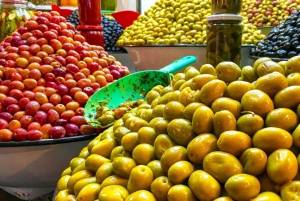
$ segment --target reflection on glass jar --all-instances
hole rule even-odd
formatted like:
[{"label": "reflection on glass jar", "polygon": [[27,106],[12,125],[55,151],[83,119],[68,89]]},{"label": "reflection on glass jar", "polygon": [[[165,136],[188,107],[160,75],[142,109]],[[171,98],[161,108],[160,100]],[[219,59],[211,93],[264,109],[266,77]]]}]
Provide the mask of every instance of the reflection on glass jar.
[{"label": "reflection on glass jar", "polygon": [[92,45],[96,45],[104,47],[104,40],[103,27],[101,26],[95,26],[79,25],[78,27],[77,25],[77,30],[80,31],[80,34],[85,37],[86,42],[87,42]]},{"label": "reflection on glass jar", "polygon": [[206,62],[216,67],[220,62],[227,61],[231,61],[235,63],[240,66],[241,54],[242,31],[242,27],[241,20],[242,22],[242,17],[238,15],[212,15],[207,18],[208,22],[209,22],[208,26],[208,30],[206,54]]},{"label": "reflection on glass jar", "polygon": [[5,37],[9,35],[14,31],[20,26],[23,26],[25,22],[33,16],[35,11],[34,12],[33,8],[28,6],[28,2],[24,0],[2,0],[0,7],[0,26],[1,24],[0,39],[1,41],[5,39]]}]

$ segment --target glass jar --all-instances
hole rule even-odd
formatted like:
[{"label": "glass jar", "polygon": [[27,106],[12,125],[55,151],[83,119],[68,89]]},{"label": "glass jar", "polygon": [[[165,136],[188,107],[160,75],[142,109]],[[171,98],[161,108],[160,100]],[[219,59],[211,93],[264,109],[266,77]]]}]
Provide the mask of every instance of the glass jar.
[{"label": "glass jar", "polygon": [[80,25],[76,27],[78,31],[79,31],[81,35],[85,37],[87,43],[91,44],[92,45],[96,45],[104,47],[104,40],[103,27],[101,26],[94,26]]},{"label": "glass jar", "polygon": [[79,20],[82,25],[88,25],[99,26],[101,23],[101,0],[78,0],[78,10]]},{"label": "glass jar", "polygon": [[24,25],[24,23],[34,15],[34,12],[31,7],[28,7],[28,2],[24,0],[2,0],[2,1],[0,5],[0,23],[1,27],[0,36],[0,41],[4,41],[5,37],[9,35],[14,31],[20,26]]},{"label": "glass jar", "polygon": [[213,15],[218,14],[222,14],[226,13],[231,14],[239,14],[241,12],[242,8],[242,0],[212,0],[211,5],[212,13]]},{"label": "glass jar", "polygon": [[240,66],[241,54],[242,32],[242,26],[241,22],[243,17],[239,15],[227,14],[221,14],[219,15],[214,15],[207,17],[208,25],[208,31],[206,53],[206,62],[213,65],[215,68],[220,62],[227,61],[231,61],[235,63]]}]

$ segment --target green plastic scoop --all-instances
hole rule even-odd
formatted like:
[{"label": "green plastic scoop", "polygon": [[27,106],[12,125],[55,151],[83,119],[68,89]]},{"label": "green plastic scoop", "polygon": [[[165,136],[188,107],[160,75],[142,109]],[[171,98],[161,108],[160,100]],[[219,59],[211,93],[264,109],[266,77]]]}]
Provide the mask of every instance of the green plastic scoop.
[{"label": "green plastic scoop", "polygon": [[97,113],[96,109],[100,102],[105,102],[105,106],[111,110],[119,107],[120,103],[135,101],[141,99],[145,99],[146,94],[154,87],[158,85],[167,86],[169,85],[172,77],[172,73],[176,72],[188,66],[197,61],[197,58],[194,56],[186,56],[179,59],[159,70],[148,70],[136,72],[132,74],[126,76],[102,88],[92,95],[88,101],[85,106],[84,115],[87,123],[96,128],[101,128],[98,121],[95,118]]}]

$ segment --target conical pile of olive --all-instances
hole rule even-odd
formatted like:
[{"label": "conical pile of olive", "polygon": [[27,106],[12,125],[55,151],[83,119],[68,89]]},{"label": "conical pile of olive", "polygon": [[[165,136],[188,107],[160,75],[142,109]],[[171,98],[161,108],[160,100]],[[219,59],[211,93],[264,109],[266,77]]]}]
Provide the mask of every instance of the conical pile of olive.
[{"label": "conical pile of olive", "polygon": [[[124,45],[142,45],[165,44],[173,45],[174,44],[206,44],[207,28],[208,23],[207,22],[206,17],[211,15],[211,5],[210,0],[159,0],[149,9],[142,15],[130,26],[126,28],[123,34],[117,42],[117,45],[123,46]],[[255,44],[260,40],[264,39],[266,37],[253,25],[248,23],[247,17],[243,20],[244,28],[243,44]]]},{"label": "conical pile of olive", "polygon": [[290,58],[299,54],[300,54],[300,18],[299,20],[300,14],[300,10],[299,10],[293,14],[280,24],[271,31],[268,35],[266,39],[259,41],[256,47],[251,52],[253,55],[262,57],[266,56],[270,57],[283,58]]},{"label": "conical pile of olive", "polygon": [[280,24],[282,22],[287,19],[288,15],[289,16],[300,8],[300,1],[298,0],[274,0],[270,1],[264,0],[247,0],[243,1],[243,10],[241,14],[241,15],[245,16],[250,20],[248,21],[257,27],[268,26],[276,26]]}]

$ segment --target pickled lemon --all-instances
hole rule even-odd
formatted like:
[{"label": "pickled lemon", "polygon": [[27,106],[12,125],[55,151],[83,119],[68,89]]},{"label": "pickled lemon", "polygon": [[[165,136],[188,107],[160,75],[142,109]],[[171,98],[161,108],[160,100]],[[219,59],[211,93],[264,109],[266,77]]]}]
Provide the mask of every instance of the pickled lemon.
[{"label": "pickled lemon", "polygon": [[188,120],[179,118],[180,119],[175,119],[171,121],[170,122],[167,127],[167,130],[168,134],[175,143],[179,145],[186,146],[196,135],[194,131],[193,130],[192,123],[189,121]]},{"label": "pickled lemon", "polygon": [[258,65],[257,69],[256,67],[256,72],[259,77],[261,77],[265,75],[269,74],[273,72],[278,72],[282,74],[283,75],[285,75],[284,69],[277,63],[273,61],[265,61]]},{"label": "pickled lemon", "polygon": [[265,126],[268,127],[276,127],[281,128],[287,131],[293,131],[296,127],[298,124],[298,119],[297,115],[293,110],[286,108],[279,108],[275,109],[268,114],[265,121]]},{"label": "pickled lemon", "polygon": [[226,92],[229,98],[239,101],[240,101],[243,95],[247,92],[253,89],[254,89],[254,87],[250,82],[244,81],[238,81],[240,80],[232,82],[227,86],[227,90]]},{"label": "pickled lemon", "polygon": [[244,168],[244,173],[250,174],[255,176],[259,175],[265,170],[267,162],[267,155],[263,150],[256,148],[249,148],[243,152],[239,159]]},{"label": "pickled lemon", "polygon": [[278,149],[290,149],[293,143],[293,138],[289,132],[280,128],[272,127],[268,127],[260,130],[256,132],[252,138],[253,146],[262,150],[268,154]]},{"label": "pickled lemon", "polygon": [[76,201],[93,201],[98,198],[98,197],[100,190],[100,184],[96,183],[91,183],[89,184],[88,184],[81,189],[76,198]]},{"label": "pickled lemon", "polygon": [[278,91],[287,87],[288,86],[288,82],[285,76],[282,74],[278,72],[272,72],[257,79],[254,85],[254,88],[262,91],[266,93],[270,98],[274,98],[274,97]]},{"label": "pickled lemon", "polygon": [[169,189],[174,185],[169,181],[168,177],[164,176],[159,176],[161,177],[157,177],[152,183],[150,187],[150,189],[153,194],[158,201],[162,201],[167,200],[167,196]]},{"label": "pickled lemon", "polygon": [[229,153],[235,156],[239,156],[246,150],[252,146],[252,141],[250,136],[244,133],[239,131],[232,130],[230,131],[226,131],[222,133],[217,141],[217,145],[219,150],[225,152]]},{"label": "pickled lemon", "polygon": [[226,90],[227,86],[225,82],[221,80],[216,79],[210,81],[203,86],[200,91],[200,98],[201,102],[208,106],[210,106],[213,101],[218,98],[223,97],[226,92]]},{"label": "pickled lemon", "polygon": [[250,111],[264,118],[268,113],[274,109],[274,105],[273,102],[269,96],[265,93],[259,90],[255,89],[253,90],[251,90],[245,93],[241,100],[241,105],[244,111]]},{"label": "pickled lemon", "polygon": [[300,185],[300,181],[292,181],[285,183],[281,188],[280,194],[283,201],[299,200]]},{"label": "pickled lemon", "polygon": [[192,121],[193,116],[197,108],[204,105],[204,104],[196,102],[195,102],[188,104],[185,108],[183,112],[183,114],[185,118],[186,119],[190,121]]},{"label": "pickled lemon", "polygon": [[279,184],[283,184],[287,182],[292,180],[297,174],[298,170],[298,162],[296,157],[290,150],[286,149],[279,149],[275,151],[268,157],[266,170],[268,175],[275,183]]},{"label": "pickled lemon", "polygon": [[215,151],[206,155],[203,162],[203,170],[215,178],[218,182],[222,183],[226,182],[228,178],[234,175],[239,174],[243,172],[243,168],[241,164],[237,158],[231,154],[219,151]]},{"label": "pickled lemon", "polygon": [[272,192],[263,192],[261,193],[256,197],[251,200],[253,201],[282,201],[282,200],[276,193]]},{"label": "pickled lemon", "polygon": [[121,140],[121,144],[126,151],[133,151],[134,148],[139,144],[138,139],[138,132],[130,132],[123,136],[123,138]]},{"label": "pickled lemon", "polygon": [[295,72],[297,73],[292,73],[287,76],[286,78],[288,82],[288,86],[294,86],[298,85],[299,87],[300,83],[300,72]]},{"label": "pickled lemon", "polygon": [[209,82],[216,79],[216,76],[208,74],[200,74],[202,75],[198,75],[192,79],[191,89],[196,90],[201,90],[204,85]]},{"label": "pickled lemon", "polygon": [[200,68],[200,74],[208,74],[216,76],[216,70],[213,65],[209,64],[203,64]]},{"label": "pickled lemon", "polygon": [[224,62],[219,63],[216,67],[217,78],[227,83],[230,83],[234,81],[238,80],[241,75],[241,70],[239,66],[233,62],[226,61]]},{"label": "pickled lemon", "polygon": [[205,106],[199,106],[201,107],[197,108],[193,116],[192,123],[193,130],[199,135],[205,133],[209,133],[212,131],[213,127],[213,120],[214,114],[212,110],[209,107]]},{"label": "pickled lemon", "polygon": [[184,117],[183,112],[185,108],[185,106],[179,102],[175,101],[171,101],[166,104],[163,113],[163,117],[168,120],[174,120],[172,119],[182,118]]},{"label": "pickled lemon", "polygon": [[155,156],[154,147],[152,145],[143,143],[138,145],[134,148],[134,149],[132,153],[132,157],[138,165],[147,165],[148,163],[156,158]]},{"label": "pickled lemon", "polygon": [[126,199],[125,201],[146,201],[144,200],[151,201],[156,201],[156,199],[152,193],[146,190],[141,190],[137,191],[133,193],[129,194],[129,195]]},{"label": "pickled lemon", "polygon": [[155,132],[154,128],[150,127],[143,127],[139,129],[138,134],[138,139],[139,143],[146,143],[152,145],[154,145],[155,137],[156,139],[157,135]]},{"label": "pickled lemon", "polygon": [[214,134],[218,137],[219,137],[221,133],[226,132],[224,131],[236,130],[236,119],[232,113],[230,111],[226,110],[220,110],[222,111],[215,112],[215,114],[213,118],[213,126]]},{"label": "pickled lemon", "polygon": [[123,177],[121,177],[117,175],[112,175],[108,177],[104,179],[104,180],[101,184],[101,189],[107,186],[115,185],[119,185],[124,187],[125,188],[126,188],[128,183],[128,179]]},{"label": "pickled lemon", "polygon": [[255,71],[256,74],[256,71],[259,65],[264,62],[267,61],[271,61],[271,59],[267,57],[263,57],[259,58],[254,62],[253,67]]},{"label": "pickled lemon", "polygon": [[170,188],[167,195],[168,201],[196,201],[197,199],[189,187],[186,186],[181,184],[177,184],[179,185],[175,185]]},{"label": "pickled lemon", "polygon": [[286,108],[293,109],[299,105],[300,103],[300,86],[289,86],[284,89],[280,90],[275,96],[274,101],[276,107],[279,108]]},{"label": "pickled lemon", "polygon": [[161,159],[161,157],[165,151],[171,147],[175,146],[176,144],[168,135],[164,134],[159,134],[155,140],[154,145],[154,149],[155,155],[157,159]]},{"label": "pickled lemon", "polygon": [[260,184],[259,180],[255,177],[251,175],[247,174],[236,174],[231,177],[226,181],[225,186],[226,190],[232,199],[242,201],[247,201],[252,199],[256,197],[259,194],[260,190]]},{"label": "pickled lemon", "polygon": [[132,169],[128,182],[127,187],[128,192],[131,193],[141,190],[150,190],[150,186],[153,180],[153,173],[149,167],[144,165],[138,165]]},{"label": "pickled lemon", "polygon": [[112,163],[112,171],[116,174],[120,176],[125,178],[129,178],[131,172],[134,167],[136,167],[137,164],[136,163],[132,158],[120,156],[121,157],[116,157]]},{"label": "pickled lemon", "polygon": [[211,108],[214,113],[224,110],[228,110],[229,111],[233,114],[235,118],[238,118],[241,114],[241,105],[239,101],[226,97],[220,97],[222,98],[218,98],[212,103]]},{"label": "pickled lemon", "polygon": [[242,80],[240,81],[245,81],[251,83],[258,79],[258,77],[256,73],[256,69],[254,67],[250,66],[246,66],[242,68],[241,75]]},{"label": "pickled lemon", "polygon": [[218,150],[217,145],[217,138],[215,135],[207,133],[203,133],[205,134],[201,134],[196,137],[188,144],[187,149],[187,155],[190,161],[197,164],[202,164],[204,158],[207,154]]},{"label": "pickled lemon", "polygon": [[195,170],[190,176],[188,181],[188,185],[192,191],[196,196],[199,200],[211,200],[215,199],[219,197],[221,193],[221,187],[217,180],[216,180],[209,174],[202,170]]},{"label": "pickled lemon", "polygon": [[184,180],[188,178],[194,170],[194,168],[192,164],[190,162],[186,161],[178,161],[171,166],[168,171],[168,177],[170,181],[174,184],[181,184]]},{"label": "pickled lemon", "polygon": [[188,159],[187,155],[187,151],[185,147],[176,145],[176,146],[171,147],[165,151],[161,157],[160,162],[161,160],[161,165],[162,169],[166,172],[168,172],[169,168],[175,163],[182,160],[187,161]]},{"label": "pickled lemon", "polygon": [[112,172],[113,166],[111,162],[107,162],[100,166],[95,175],[97,183],[100,183],[101,184],[104,180],[105,179],[113,174],[113,170]]},{"label": "pickled lemon", "polygon": [[264,128],[264,119],[258,115],[251,112],[243,115],[237,119],[237,130],[245,133],[251,136],[252,136],[258,131],[263,128]]},{"label": "pickled lemon", "polygon": [[125,201],[129,194],[127,190],[127,189],[122,186],[116,185],[111,185],[103,188],[101,190],[98,197],[99,201],[107,201],[111,200],[118,201]]},{"label": "pickled lemon", "polygon": [[299,61],[300,63],[300,56],[295,56],[291,58],[286,62],[286,72],[285,70],[286,75],[288,75],[292,73],[299,72],[300,72]]},{"label": "pickled lemon", "polygon": [[167,173],[163,171],[162,167],[161,166],[161,162],[158,160],[153,160],[146,165],[151,169],[153,173],[153,177],[156,178],[162,176],[167,176]]},{"label": "pickled lemon", "polygon": [[58,180],[57,184],[57,188],[56,188],[58,192],[63,190],[67,189],[67,185],[68,181],[69,180],[71,176],[69,175],[65,175],[63,176]]}]

